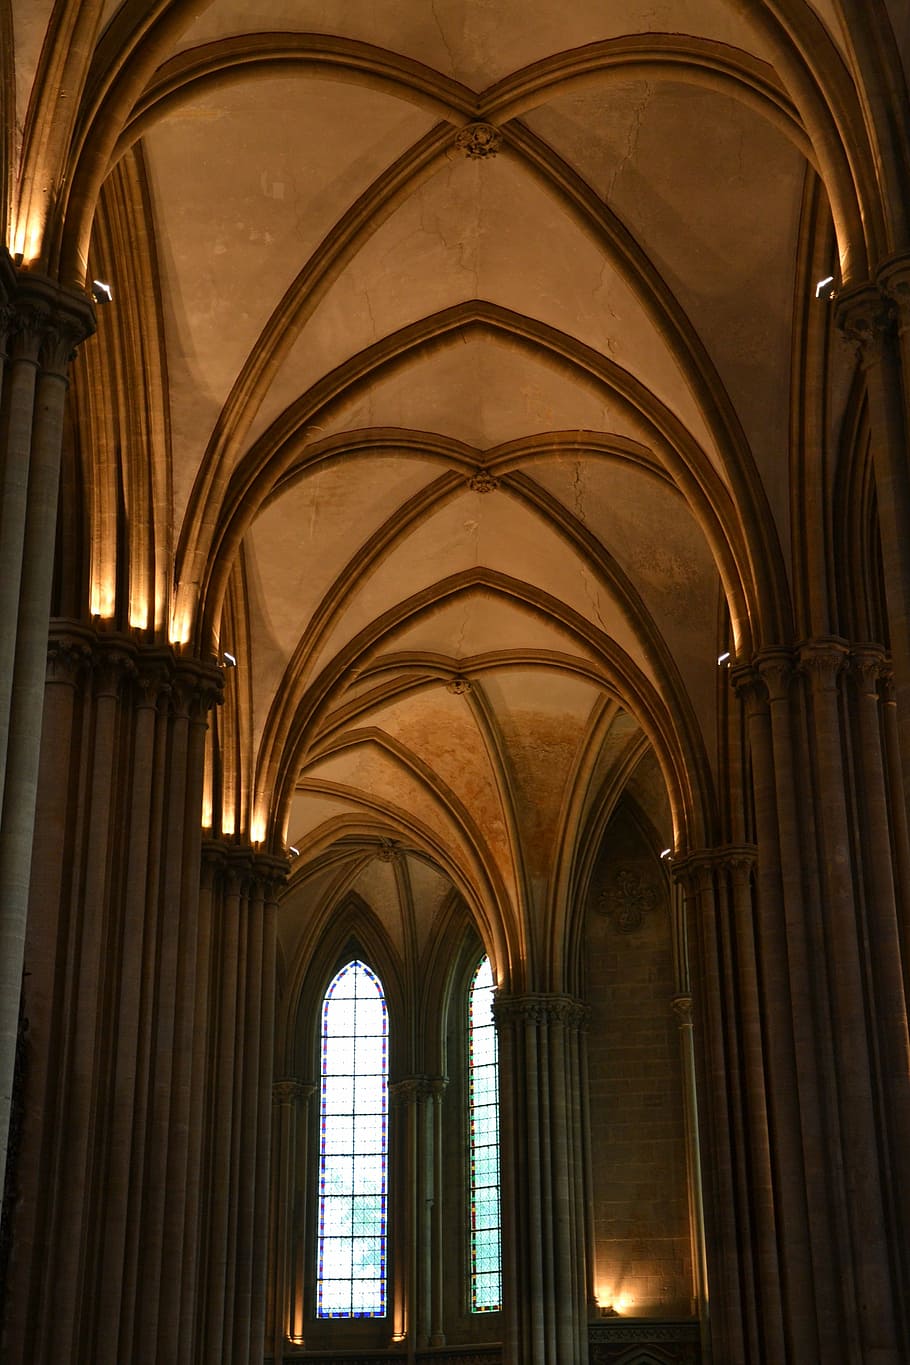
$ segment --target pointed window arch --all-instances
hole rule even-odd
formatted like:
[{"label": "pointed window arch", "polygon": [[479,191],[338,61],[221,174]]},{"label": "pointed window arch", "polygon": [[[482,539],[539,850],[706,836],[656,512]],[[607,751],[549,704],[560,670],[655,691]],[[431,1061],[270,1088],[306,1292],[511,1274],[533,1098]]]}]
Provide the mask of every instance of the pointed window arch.
[{"label": "pointed window arch", "polygon": [[383,1317],[386,1312],[388,1117],[388,1014],[382,986],[374,972],[357,958],[343,966],[328,986],[322,1007],[318,1235],[316,1313],[319,1318]]},{"label": "pointed window arch", "polygon": [[495,987],[489,958],[485,954],[473,974],[468,994],[468,1041],[470,1253],[470,1306],[472,1312],[499,1311],[502,1301],[501,1247],[498,1047],[492,1007]]}]

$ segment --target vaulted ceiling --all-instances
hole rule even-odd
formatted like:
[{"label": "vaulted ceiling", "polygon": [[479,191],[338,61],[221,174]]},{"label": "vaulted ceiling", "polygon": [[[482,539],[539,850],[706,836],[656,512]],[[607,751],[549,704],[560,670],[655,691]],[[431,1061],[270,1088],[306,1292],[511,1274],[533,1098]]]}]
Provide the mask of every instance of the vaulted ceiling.
[{"label": "vaulted ceiling", "polygon": [[[851,51],[834,0],[774,6],[719,0],[259,0],[106,7],[74,126],[102,187],[89,250],[89,271],[114,289],[75,387],[75,425],[92,507],[87,590],[96,616],[128,612],[131,629],[231,651],[239,658],[218,723],[224,773],[209,794],[215,830],[300,848],[283,940],[290,961],[344,897],[357,893],[417,953],[454,889],[471,907],[503,974],[525,961],[530,981],[558,976],[574,949],[571,915],[607,820],[625,793],[657,847],[709,838],[728,817],[717,794],[727,687],[717,657],[792,630],[802,608],[793,487],[794,373],[816,320],[814,278],[848,267],[848,208],[830,205],[819,175],[820,122],[797,37],[842,82]],[[14,5],[20,127],[36,127],[27,99],[53,6],[33,0]],[[117,110],[107,144],[92,128],[94,106]],[[76,273],[89,229],[58,248]],[[17,248],[29,255],[29,216],[22,212]],[[27,200],[41,219],[37,172]],[[126,507],[127,549],[116,524]],[[772,10],[793,12],[790,32]]]}]

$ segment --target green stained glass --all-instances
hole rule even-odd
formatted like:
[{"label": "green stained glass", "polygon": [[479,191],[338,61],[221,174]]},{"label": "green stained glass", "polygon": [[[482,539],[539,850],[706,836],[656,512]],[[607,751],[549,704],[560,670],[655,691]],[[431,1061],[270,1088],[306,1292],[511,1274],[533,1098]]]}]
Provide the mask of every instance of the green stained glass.
[{"label": "green stained glass", "polygon": [[498,1047],[492,1009],[494,986],[491,963],[485,955],[475,972],[469,994],[468,1009],[470,1211],[471,1308],[475,1313],[501,1309],[501,1233],[498,1099]]}]

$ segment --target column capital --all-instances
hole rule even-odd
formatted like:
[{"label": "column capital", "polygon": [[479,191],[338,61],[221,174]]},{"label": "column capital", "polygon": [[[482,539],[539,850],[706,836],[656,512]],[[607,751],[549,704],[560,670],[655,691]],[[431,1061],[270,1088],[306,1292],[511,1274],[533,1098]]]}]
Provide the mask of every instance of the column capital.
[{"label": "column capital", "polygon": [[878,272],[877,281],[880,289],[886,298],[893,304],[897,317],[898,329],[903,333],[910,325],[910,253],[903,253],[887,262]]},{"label": "column capital", "polygon": [[838,676],[845,670],[850,651],[847,642],[837,637],[820,637],[800,643],[798,648],[799,670],[814,679],[825,690],[836,690]]},{"label": "column capital", "polygon": [[493,1005],[494,1018],[498,1026],[507,1023],[529,1023],[561,1026],[578,1029],[586,1025],[590,1012],[590,1007],[569,994],[555,993],[529,993],[518,995],[505,995],[498,991],[494,994]]},{"label": "column capital", "polygon": [[673,996],[670,1003],[673,1014],[676,1018],[680,1030],[691,1030],[693,1026],[693,1002],[691,994],[685,993]]},{"label": "column capital", "polygon": [[18,272],[14,288],[6,303],[6,334],[11,344],[9,348],[14,359],[25,359],[41,365],[46,372],[65,378],[68,365],[80,343],[93,333],[96,325],[93,305],[84,291],[67,288],[44,276],[27,272]]},{"label": "column capital", "polygon": [[254,884],[262,885],[268,894],[275,892],[287,879],[289,863],[287,858],[267,853],[248,843],[209,838],[202,841],[202,857],[204,866],[212,872],[220,874],[225,880],[231,890],[237,893],[248,892]]},{"label": "column capital", "polygon": [[870,644],[852,646],[847,664],[861,694],[879,700],[879,684],[888,672],[890,663],[887,652],[882,646]]},{"label": "column capital", "polygon": [[308,1102],[318,1088],[315,1083],[307,1083],[291,1077],[275,1080],[272,1085],[272,1100],[274,1104],[291,1106],[301,1101]]},{"label": "column capital", "polygon": [[741,663],[733,666],[729,672],[730,682],[736,696],[750,709],[760,709],[768,704],[768,689],[765,681],[753,663]]},{"label": "column capital", "polygon": [[64,629],[56,631],[52,622],[48,645],[46,682],[62,682],[74,686],[89,672],[93,656],[92,641],[84,631]]},{"label": "column capital", "polygon": [[419,1074],[404,1078],[389,1084],[389,1093],[391,1101],[394,1105],[405,1105],[440,1096],[444,1091],[448,1083],[447,1077]]},{"label": "column capital", "polygon": [[795,672],[794,667],[793,651],[785,647],[772,647],[762,651],[755,656],[755,665],[767,689],[769,702],[773,702],[787,699],[789,692],[789,686]]},{"label": "column capital", "polygon": [[897,311],[894,301],[877,285],[869,282],[838,294],[835,310],[836,324],[844,340],[855,348],[857,357],[865,368],[879,361],[884,347],[896,332]]},{"label": "column capital", "polygon": [[757,862],[758,850],[754,844],[727,844],[711,848],[697,849],[673,860],[672,872],[675,879],[682,882],[692,878],[704,882],[720,871],[736,874],[751,873]]}]

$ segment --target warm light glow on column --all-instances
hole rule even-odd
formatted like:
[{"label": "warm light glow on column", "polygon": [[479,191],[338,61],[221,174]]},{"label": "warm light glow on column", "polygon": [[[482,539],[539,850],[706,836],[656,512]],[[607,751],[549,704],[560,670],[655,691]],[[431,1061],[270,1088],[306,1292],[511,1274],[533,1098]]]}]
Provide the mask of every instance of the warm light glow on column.
[{"label": "warm light glow on column", "polygon": [[211,831],[213,823],[213,771],[212,732],[210,727],[206,734],[202,808],[202,828]]},{"label": "warm light glow on column", "polygon": [[31,216],[24,216],[18,221],[12,236],[12,253],[13,257],[21,255],[23,264],[27,266],[38,260],[40,255],[43,226],[43,220],[33,213]]},{"label": "warm light glow on column", "polygon": [[143,594],[135,597],[131,594],[129,616],[129,623],[132,628],[139,629],[146,629],[149,624],[149,606],[147,597]]},{"label": "warm light glow on column", "polygon": [[257,844],[261,843],[265,840],[266,832],[266,821],[265,816],[261,813],[257,813],[253,818],[251,825],[250,836],[252,842]]},{"label": "warm light glow on column", "polygon": [[190,614],[176,609],[172,615],[169,631],[169,642],[173,645],[181,645],[187,643],[190,637]]},{"label": "warm light glow on column", "polygon": [[90,590],[90,611],[92,616],[108,619],[114,618],[116,602],[116,592],[113,572],[93,574]]}]

